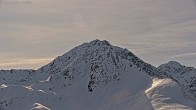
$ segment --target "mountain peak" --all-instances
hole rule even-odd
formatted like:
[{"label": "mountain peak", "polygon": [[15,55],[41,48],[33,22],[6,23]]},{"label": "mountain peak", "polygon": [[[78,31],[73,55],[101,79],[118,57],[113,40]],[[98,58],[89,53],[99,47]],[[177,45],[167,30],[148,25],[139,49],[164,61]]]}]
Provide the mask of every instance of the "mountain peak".
[{"label": "mountain peak", "polygon": [[[90,93],[94,92],[96,89],[113,82],[121,80],[121,76],[128,71],[136,70],[140,72],[144,72],[152,77],[165,77],[166,74],[155,67],[147,63],[146,63],[136,56],[131,52],[129,50],[114,46],[112,46],[109,42],[105,40],[101,41],[97,39],[89,43],[85,43],[79,46],[78,46],[66,53],[62,56],[57,57],[54,61],[43,67],[38,70],[42,73],[46,73],[48,76],[45,78],[49,77],[49,82],[53,84],[51,85],[56,88],[55,90],[61,89],[64,85],[64,87],[72,85],[72,84],[77,78],[81,79],[81,77],[86,77],[88,82],[87,88]],[[50,88],[46,89],[50,91]]]},{"label": "mountain peak", "polygon": [[166,72],[168,75],[172,75],[170,74],[173,73],[175,77],[175,74],[179,74],[184,70],[185,66],[181,65],[179,62],[175,61],[170,61],[167,63],[163,64],[158,67],[158,69],[159,69]]},{"label": "mountain peak", "polygon": [[175,61],[169,61],[168,64],[179,66],[182,66],[179,62]]},{"label": "mountain peak", "polygon": [[102,45],[106,45],[111,46],[111,44],[106,40],[102,40],[96,39],[92,41],[88,44],[95,45],[95,44]]},{"label": "mountain peak", "polygon": [[67,67],[69,64],[69,66],[73,66],[77,62],[85,61],[85,63],[90,64],[98,63],[99,65],[103,65],[102,63],[106,63],[104,65],[111,65],[112,68],[113,66],[113,70],[121,68],[123,68],[119,66],[124,62],[127,61],[131,67],[134,66],[140,69],[140,71],[144,71],[150,75],[153,76],[160,77],[164,77],[165,75],[165,73],[157,69],[153,66],[149,64],[144,62],[127,49],[126,49],[111,45],[108,41],[104,40],[102,41],[98,39],[97,39],[87,43],[85,43],[76,47],[63,55],[64,56],[57,57],[54,61],[47,65],[41,68],[47,71],[44,72],[55,73],[54,71],[59,70],[57,71],[61,72],[65,70],[61,70]]}]

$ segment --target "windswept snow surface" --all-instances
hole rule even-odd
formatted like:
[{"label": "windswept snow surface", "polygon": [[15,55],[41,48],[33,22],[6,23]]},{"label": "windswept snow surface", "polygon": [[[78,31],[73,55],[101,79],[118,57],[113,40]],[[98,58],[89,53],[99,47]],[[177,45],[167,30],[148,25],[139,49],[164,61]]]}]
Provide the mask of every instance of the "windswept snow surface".
[{"label": "windswept snow surface", "polygon": [[183,94],[180,86],[175,82],[170,79],[153,79],[153,83],[151,87],[150,88],[145,91],[147,92],[145,92],[151,101],[151,103],[154,109],[157,110],[195,110],[196,107],[195,102],[191,101],[192,100],[185,99],[184,95]]},{"label": "windswept snow surface", "polygon": [[[4,70],[0,71],[0,110],[169,110],[167,109],[176,110],[196,110],[195,102],[189,99],[193,95],[185,95],[191,92],[184,92],[184,88],[189,86],[182,86],[179,82],[182,80],[175,79],[166,67],[157,68],[144,62],[132,53],[125,49],[119,47],[113,46],[106,41],[95,40],[89,43],[85,43],[71,50],[63,55],[58,57],[53,61],[37,70]],[[191,81],[187,84],[193,84]]]},{"label": "windswept snow surface", "polygon": [[32,106],[34,107],[30,110],[52,110],[46,107],[41,104],[37,103],[36,103]]}]

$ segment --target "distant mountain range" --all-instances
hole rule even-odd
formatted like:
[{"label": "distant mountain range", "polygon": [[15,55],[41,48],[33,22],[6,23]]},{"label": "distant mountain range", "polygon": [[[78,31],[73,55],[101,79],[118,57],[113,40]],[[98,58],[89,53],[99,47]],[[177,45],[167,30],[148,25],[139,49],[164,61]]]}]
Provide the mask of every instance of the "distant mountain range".
[{"label": "distant mountain range", "polygon": [[93,42],[83,44],[74,48],[63,55],[58,57],[48,64],[36,70],[0,70],[0,110],[196,110],[196,69],[192,67],[186,67],[175,61],[171,61],[158,67],[155,67],[143,61],[128,50],[119,47],[113,46],[107,41],[94,40]]}]

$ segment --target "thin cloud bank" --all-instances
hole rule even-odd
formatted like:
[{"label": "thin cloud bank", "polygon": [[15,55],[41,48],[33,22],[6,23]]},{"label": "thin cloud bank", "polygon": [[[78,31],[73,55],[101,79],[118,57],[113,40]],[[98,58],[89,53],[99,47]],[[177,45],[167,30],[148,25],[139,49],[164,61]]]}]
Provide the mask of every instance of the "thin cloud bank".
[{"label": "thin cloud bank", "polygon": [[[56,1],[50,0],[35,0],[30,4],[20,4],[16,5],[12,4],[0,4],[0,61],[0,68],[4,69],[17,68],[38,68],[42,65],[48,63],[48,60],[46,61],[39,62],[35,64],[28,60],[39,58],[43,59],[46,58],[53,58],[66,52],[72,48],[84,42],[87,42],[96,39],[105,39],[111,42],[112,44],[127,48],[147,62],[157,66],[169,60],[173,60],[173,56],[181,55],[189,53],[195,53],[196,51],[195,47],[196,37],[196,7],[195,0],[122,0],[101,0],[97,1],[87,0],[60,0]],[[187,65],[191,65],[196,67],[195,60],[189,60],[186,58],[181,58],[180,62]],[[8,60],[14,63],[15,59],[19,59],[21,58],[25,58],[26,62],[22,60],[23,64],[8,65]],[[24,64],[28,62],[28,66]]]},{"label": "thin cloud bank", "polygon": [[188,53],[186,54],[176,55],[172,57],[173,59],[186,58],[190,59],[191,60],[196,58],[196,53]]},{"label": "thin cloud bank", "polygon": [[[195,68],[195,65],[194,65],[196,61],[196,52],[194,53],[189,53],[178,55],[172,56],[171,59],[176,60],[180,62],[184,62],[185,63],[189,66],[194,66]],[[189,64],[194,64],[192,65]]]},{"label": "thin cloud bank", "polygon": [[[8,59],[6,62],[0,64],[0,67],[9,68],[20,68],[22,67],[30,69],[37,69],[32,67],[34,66],[37,66],[42,64],[42,66],[46,64],[47,63],[48,63],[54,59],[52,58],[38,58],[40,59],[35,58],[29,59],[30,58],[26,59],[24,58],[21,58],[17,59],[13,59],[9,61]],[[31,68],[28,67],[31,66]]]}]

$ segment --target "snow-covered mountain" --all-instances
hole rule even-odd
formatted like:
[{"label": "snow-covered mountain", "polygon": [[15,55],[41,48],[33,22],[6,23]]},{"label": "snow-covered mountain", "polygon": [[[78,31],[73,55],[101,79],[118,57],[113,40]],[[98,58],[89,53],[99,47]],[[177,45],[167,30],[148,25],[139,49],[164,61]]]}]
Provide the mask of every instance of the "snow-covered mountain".
[{"label": "snow-covered mountain", "polygon": [[185,96],[196,102],[196,69],[193,67],[187,67],[175,61],[170,61],[169,63],[163,64],[158,67],[158,69],[160,69],[166,72],[167,72],[171,79],[172,79],[178,83],[181,87],[183,91]]},{"label": "snow-covered mountain", "polygon": [[0,71],[0,110],[166,110],[170,109],[173,110],[177,109],[184,110],[196,110],[196,102],[195,104],[196,97],[194,89],[196,85],[195,76],[196,72],[194,68],[183,66],[176,62],[169,62],[168,64],[164,64],[157,68],[145,62],[126,49],[114,46],[109,43],[110,42],[95,40],[89,43],[85,43],[76,47],[63,55],[58,57],[48,64],[37,70],[4,70]]}]

